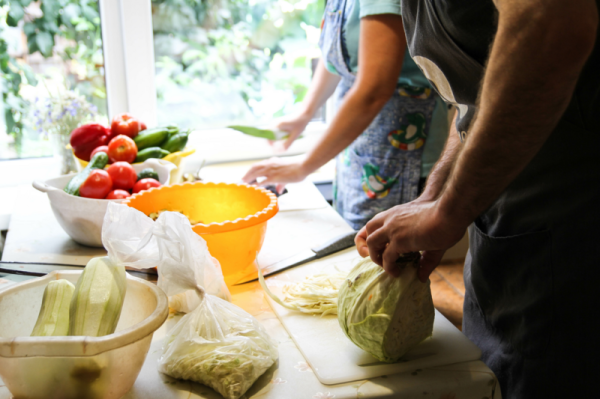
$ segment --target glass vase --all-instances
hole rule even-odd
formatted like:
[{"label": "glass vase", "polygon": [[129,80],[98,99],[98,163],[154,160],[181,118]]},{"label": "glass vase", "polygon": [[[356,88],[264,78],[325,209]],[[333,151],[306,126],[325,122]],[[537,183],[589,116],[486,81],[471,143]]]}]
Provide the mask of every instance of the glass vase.
[{"label": "glass vase", "polygon": [[69,144],[70,140],[70,134],[67,132],[56,131],[51,133],[51,138],[54,156],[60,166],[60,174],[66,174],[79,171],[78,169]]}]

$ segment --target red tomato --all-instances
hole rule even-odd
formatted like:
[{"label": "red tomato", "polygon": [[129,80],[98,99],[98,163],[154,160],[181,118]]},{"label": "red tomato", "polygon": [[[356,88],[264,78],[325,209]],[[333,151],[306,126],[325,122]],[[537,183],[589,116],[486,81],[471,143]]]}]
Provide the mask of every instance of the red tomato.
[{"label": "red tomato", "polygon": [[115,116],[112,120],[111,127],[111,137],[115,137],[119,135],[125,135],[133,139],[141,130],[141,124],[139,120],[128,113],[124,113]]},{"label": "red tomato", "polygon": [[111,177],[113,184],[113,188],[116,189],[130,190],[133,187],[137,180],[137,175],[133,167],[129,163],[125,162],[115,162],[106,170]]},{"label": "red tomato", "polygon": [[90,159],[92,159],[95,154],[99,152],[104,152],[108,154],[108,147],[107,145],[104,145],[97,147],[92,151],[90,155]]},{"label": "red tomato", "polygon": [[111,140],[108,146],[108,154],[109,158],[112,163],[121,161],[130,163],[134,162],[137,155],[137,147],[134,141],[130,137],[123,135],[119,135]]},{"label": "red tomato", "polygon": [[109,129],[99,124],[94,123],[83,125],[73,130],[70,137],[70,144],[73,149],[73,151],[78,158],[89,162],[91,158],[91,154],[94,149],[100,146],[106,145],[109,139],[110,133]]},{"label": "red tomato", "polygon": [[92,171],[88,177],[80,187],[79,192],[80,196],[87,198],[104,199],[107,195],[112,189],[112,181],[110,176],[105,170],[97,169]]},{"label": "red tomato", "polygon": [[140,131],[146,130],[147,128],[146,124],[145,123],[140,121]]},{"label": "red tomato", "polygon": [[130,197],[131,195],[128,191],[120,189],[117,189],[112,191],[107,195],[105,199],[124,199]]},{"label": "red tomato", "polygon": [[133,192],[134,194],[144,190],[147,190],[153,187],[160,187],[161,185],[158,181],[152,178],[145,178],[136,182],[134,186],[133,187]]}]

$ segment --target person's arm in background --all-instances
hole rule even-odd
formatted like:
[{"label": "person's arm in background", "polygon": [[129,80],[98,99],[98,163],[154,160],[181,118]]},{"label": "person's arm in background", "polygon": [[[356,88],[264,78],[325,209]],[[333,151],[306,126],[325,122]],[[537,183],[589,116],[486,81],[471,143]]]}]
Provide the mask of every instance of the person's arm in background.
[{"label": "person's arm in background", "polygon": [[323,59],[321,57],[318,63],[307,94],[303,101],[300,111],[292,116],[281,118],[276,125],[277,129],[287,132],[289,136],[282,144],[283,150],[287,150],[298,136],[303,132],[308,124],[313,118],[316,112],[321,108],[334,92],[340,80],[340,77],[328,71],[325,66]]},{"label": "person's arm in background", "polygon": [[[392,274],[396,274],[395,261],[401,253],[423,250],[436,255],[428,259],[423,255],[419,277],[424,282],[439,262],[438,256],[460,239],[468,225],[487,208],[532,159],[552,132],[569,103],[579,75],[594,46],[598,24],[598,10],[594,0],[581,0],[574,3],[561,0],[495,0],[499,12],[498,29],[490,54],[480,94],[479,111],[441,194],[436,200],[408,203],[379,214],[366,225],[366,239],[371,259]],[[560,62],[556,61],[556,54],[560,54]]]},{"label": "person's arm in background", "polygon": [[363,18],[360,23],[359,56],[357,79],[345,98],[330,126],[317,144],[307,155],[303,161],[291,163],[275,158],[255,164],[242,179],[246,182],[251,182],[260,177],[267,178],[260,184],[278,183],[278,190],[282,190],[285,183],[298,182],[333,158],[356,139],[370,124],[391,97],[396,88],[397,81],[403,64],[406,42],[401,16],[393,14],[371,15]]}]

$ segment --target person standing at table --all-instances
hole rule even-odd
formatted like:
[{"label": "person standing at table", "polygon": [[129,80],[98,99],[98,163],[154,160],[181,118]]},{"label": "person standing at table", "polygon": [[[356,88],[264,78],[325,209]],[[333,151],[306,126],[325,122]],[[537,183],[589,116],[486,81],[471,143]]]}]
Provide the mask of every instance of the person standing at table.
[{"label": "person standing at table", "polygon": [[357,236],[357,247],[362,256],[368,255],[392,274],[396,274],[395,261],[401,253],[422,250],[420,279],[425,282],[446,249],[459,240],[469,225],[470,247],[464,270],[465,288],[463,332],[483,350],[482,360],[496,373],[504,398],[597,398],[596,378],[600,373],[598,358],[600,329],[598,321],[600,268],[600,40],[599,18],[600,0],[470,0],[402,0],[402,12],[411,55],[444,98],[459,108],[455,127],[460,134],[451,135],[443,155],[432,172],[423,195],[415,201],[392,208],[374,217]]},{"label": "person standing at table", "polygon": [[447,107],[430,87],[429,83],[407,53],[407,46],[401,18],[400,0],[328,0],[324,14],[320,44],[322,54],[301,113],[279,122],[278,129],[289,132],[289,137],[283,145],[286,150],[302,132],[316,112],[335,91],[339,109],[324,135],[303,161],[291,163],[283,159],[275,158],[256,163],[242,179],[246,182],[255,181],[259,176],[267,179],[260,184],[278,183],[278,190],[282,191],[285,183],[300,181],[337,155],[334,189],[334,207],[353,228],[358,230],[374,215],[397,204],[408,202],[417,197],[426,176],[440,154],[448,134]]}]

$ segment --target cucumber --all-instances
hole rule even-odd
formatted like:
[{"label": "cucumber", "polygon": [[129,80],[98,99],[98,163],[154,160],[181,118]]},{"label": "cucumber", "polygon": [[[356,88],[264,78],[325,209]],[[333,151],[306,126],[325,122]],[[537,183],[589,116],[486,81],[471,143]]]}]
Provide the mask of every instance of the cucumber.
[{"label": "cucumber", "polygon": [[112,263],[108,257],[92,258],[87,264],[77,282],[70,305],[69,336],[87,336],[98,337],[114,333],[119,320],[123,305],[127,286],[125,268]]},{"label": "cucumber", "polygon": [[107,165],[109,160],[108,155],[104,152],[97,152],[94,156],[83,170],[72,178],[69,182],[64,189],[65,192],[72,195],[79,196],[79,188],[85,181],[89,176],[91,172],[95,169],[103,169]]},{"label": "cucumber", "polygon": [[54,280],[49,282],[44,291],[40,312],[31,336],[67,336],[69,329],[69,319],[70,305],[75,288],[73,284],[64,279]]},{"label": "cucumber", "polygon": [[168,138],[168,139],[161,147],[171,153],[180,151],[184,149],[187,143],[188,139],[189,131],[187,132],[181,132],[174,135]]},{"label": "cucumber", "polygon": [[151,168],[147,168],[138,173],[137,178],[138,181],[144,178],[152,178],[158,181],[159,181],[159,177],[157,173]]},{"label": "cucumber", "polygon": [[139,151],[147,148],[159,146],[167,140],[169,133],[169,128],[165,127],[161,127],[159,128],[154,128],[145,130],[139,133],[134,139],[134,141]]},{"label": "cucumber", "polygon": [[138,152],[137,156],[134,162],[137,163],[142,162],[148,159],[153,158],[161,159],[171,153],[159,147],[151,147],[142,150]]}]

